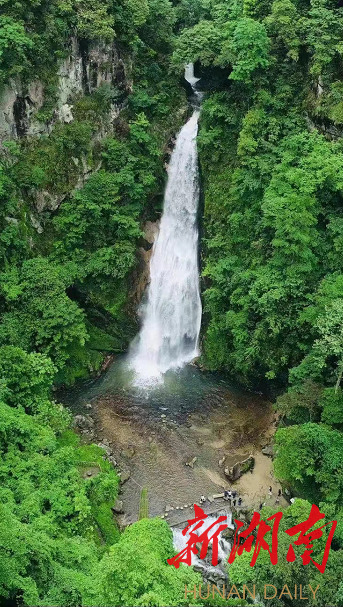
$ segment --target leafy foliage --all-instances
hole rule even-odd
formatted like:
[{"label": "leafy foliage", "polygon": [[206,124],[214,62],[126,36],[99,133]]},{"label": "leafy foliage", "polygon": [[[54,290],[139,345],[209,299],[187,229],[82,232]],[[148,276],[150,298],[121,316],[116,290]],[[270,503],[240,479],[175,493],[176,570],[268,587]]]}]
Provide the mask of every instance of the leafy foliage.
[{"label": "leafy foliage", "polygon": [[[48,605],[58,592],[61,604],[74,605],[86,588],[91,591],[90,575],[99,555],[97,545],[101,527],[97,526],[95,515],[98,505],[110,500],[107,506],[109,513],[117,492],[118,478],[112,467],[102,459],[102,450],[97,447],[80,447],[78,437],[74,434],[72,443],[63,440],[70,422],[68,414],[63,408],[50,400],[51,383],[54,369],[49,359],[39,354],[27,354],[19,348],[7,346],[0,349],[1,382],[0,427],[0,476],[1,480],[0,503],[1,516],[0,531],[0,593],[2,597],[12,599],[21,597],[25,605]],[[86,481],[82,477],[81,473],[84,466],[97,464],[99,472],[97,476]],[[69,580],[67,586],[62,580]]]},{"label": "leafy foliage", "polygon": [[[343,124],[342,89],[342,7],[326,0],[250,0],[238,1],[150,0],[86,1],[82,0],[2,0],[0,23],[0,78],[2,85],[14,77],[25,88],[33,76],[44,83],[46,102],[39,119],[50,121],[54,111],[58,61],[65,56],[69,38],[75,34],[85,49],[91,44],[116,44],[130,60],[133,89],[119,118],[109,120],[110,112],[123,94],[113,83],[73,101],[73,122],[55,124],[48,136],[5,143],[1,150],[0,189],[0,290],[1,453],[0,594],[6,600],[26,605],[181,605],[184,584],[198,583],[200,577],[191,570],[167,568],[165,560],[172,552],[171,534],[163,521],[142,520],[119,537],[111,512],[118,485],[116,473],[104,461],[99,448],[83,446],[69,429],[69,415],[51,400],[51,382],[70,383],[100,366],[104,350],[123,350],[133,330],[128,311],[129,278],[135,267],[142,220],[158,215],[165,176],[163,165],[166,141],[183,120],[178,77],[185,62],[196,61],[201,75],[216,74],[218,87],[210,77],[200,123],[199,146],[205,196],[203,253],[204,319],[203,362],[209,369],[226,371],[249,386],[265,384],[284,392],[276,402],[282,421],[276,436],[275,470],[280,479],[306,498],[323,503],[323,510],[338,518],[337,541],[327,575],[321,580],[329,603],[341,604],[343,589],[338,585],[343,537],[342,490],[343,281],[341,264],[343,249],[343,152],[339,128]],[[256,573],[260,581],[317,583],[316,572],[304,572],[296,563],[271,569],[264,559]],[[310,503],[299,499],[285,514],[285,522],[303,521]],[[238,583],[252,578],[246,557],[231,566],[230,577]],[[91,462],[100,472],[86,481],[82,474]],[[37,200],[45,210],[37,214]]]},{"label": "leafy foliage", "polygon": [[[269,553],[261,549],[256,564],[252,569],[250,565],[251,553],[243,552],[241,556],[236,557],[235,561],[229,568],[230,581],[238,586],[245,584],[251,587],[258,579],[258,587],[262,588],[266,584],[273,584],[278,590],[277,596],[267,601],[273,607],[282,604],[286,605],[291,604],[300,607],[303,603],[304,597],[299,596],[299,584],[305,590],[309,605],[318,605],[323,596],[330,597],[331,604],[338,604],[337,598],[342,570],[342,551],[331,552],[325,573],[321,575],[311,562],[305,568],[300,557],[304,550],[304,546],[294,546],[292,539],[284,531],[307,520],[311,509],[311,504],[307,501],[298,498],[294,503],[284,511],[280,524],[278,536],[278,565],[271,565]],[[312,558],[321,564],[323,551],[327,535],[327,531],[322,538],[314,540]],[[262,511],[261,516],[264,520],[276,512],[271,507],[265,506]],[[294,562],[287,562],[287,553],[291,542],[295,553],[296,558]],[[292,601],[286,593],[279,599],[280,592],[287,584],[292,596]],[[315,590],[318,585],[315,601],[308,584]],[[268,532],[265,538],[270,546],[271,540],[271,532]],[[329,522],[327,507],[321,509],[326,515],[325,521]],[[267,588],[270,597],[274,592],[274,588]],[[296,597],[294,590],[296,583],[298,590]],[[316,526],[320,526],[322,522]]]},{"label": "leafy foliage", "polygon": [[[222,369],[247,386],[271,389],[279,394],[275,407],[280,415],[280,426],[276,434],[274,467],[277,476],[293,493],[323,506],[322,510],[340,521],[342,493],[342,376],[342,314],[343,288],[341,268],[342,248],[342,144],[339,126],[342,122],[341,91],[341,37],[343,18],[341,6],[330,2],[317,2],[245,0],[242,4],[216,2],[209,6],[203,33],[199,24],[184,30],[176,43],[174,61],[199,60],[198,71],[206,80],[209,70],[221,70],[218,90],[211,82],[202,110],[198,140],[204,187],[204,235],[203,266],[204,308],[203,364],[210,370]],[[304,584],[317,577],[296,565],[269,567],[268,554],[251,578],[250,554],[231,566],[230,577],[237,583],[255,579],[280,586],[298,579]],[[324,584],[333,605],[340,605],[341,589],[331,582],[340,557],[339,550],[332,555],[332,568],[317,583]],[[338,530],[335,548],[342,547],[341,534]],[[294,506],[307,508],[298,498]]]}]

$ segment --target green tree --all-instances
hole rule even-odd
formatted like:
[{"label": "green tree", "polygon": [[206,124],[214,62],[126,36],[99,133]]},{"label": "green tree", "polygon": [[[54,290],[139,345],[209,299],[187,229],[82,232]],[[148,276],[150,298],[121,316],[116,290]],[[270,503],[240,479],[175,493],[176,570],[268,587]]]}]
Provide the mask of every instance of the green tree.
[{"label": "green tree", "polygon": [[190,62],[200,61],[202,65],[207,66],[213,64],[221,51],[222,41],[222,35],[218,28],[210,21],[206,20],[202,20],[192,28],[183,30],[180,35],[177,42],[177,48],[174,54],[174,60],[177,65],[181,65]]},{"label": "green tree", "polygon": [[224,40],[221,51],[216,63],[223,66],[232,65],[232,71],[230,75],[230,79],[246,82],[250,82],[253,74],[258,70],[267,68],[269,64],[269,40],[264,25],[248,17],[237,20],[233,29],[230,23]]},{"label": "green tree", "polygon": [[293,485],[301,486],[303,492],[308,491],[311,496],[321,497],[329,502],[339,503],[342,498],[343,480],[341,462],[343,450],[343,436],[341,432],[334,430],[323,424],[308,423],[298,426],[291,426],[278,429],[275,439],[276,457],[274,464],[275,472],[277,477]]},{"label": "green tree", "polygon": [[[299,584],[307,591],[306,585],[310,584],[314,590],[318,587],[315,601],[310,590],[307,595],[309,605],[320,605],[323,600],[327,600],[326,590],[330,593],[334,605],[339,605],[336,601],[336,595],[340,581],[342,550],[335,553],[331,551],[325,573],[321,575],[312,563],[304,567],[300,556],[304,551],[304,546],[294,546],[291,537],[285,533],[285,530],[307,520],[311,509],[311,504],[307,501],[300,499],[296,499],[295,503],[284,511],[280,524],[278,536],[278,564],[271,565],[269,553],[264,550],[260,551],[256,564],[252,569],[250,565],[251,553],[243,552],[241,556],[236,556],[235,562],[229,567],[229,573],[230,581],[238,586],[245,584],[249,586],[255,583],[260,589],[265,584],[273,584],[278,590],[277,596],[267,602],[273,607],[281,604],[299,607],[303,604],[303,600],[299,595]],[[323,537],[313,542],[313,552],[310,557],[321,564],[323,551],[328,531]],[[287,562],[287,552],[292,542],[296,557],[295,562]],[[261,516],[265,521],[268,516],[275,514],[274,510],[268,507],[264,507]],[[286,584],[292,595],[292,599],[285,594],[280,600],[278,596]],[[271,545],[271,532],[267,532],[265,539]],[[298,588],[297,596],[295,596],[294,589],[296,583]],[[322,520],[316,526],[322,525]],[[337,576],[333,574],[336,568]],[[274,590],[270,588],[270,595]]]},{"label": "green tree", "polygon": [[124,604],[129,606],[148,605],[191,605],[196,603],[191,596],[185,599],[184,587],[200,583],[201,577],[190,568],[183,566],[178,570],[167,564],[167,559],[173,555],[172,534],[167,524],[159,519],[143,519],[134,525],[127,528],[117,544],[113,546],[100,562],[96,577],[96,583],[98,591],[97,602],[92,602],[91,605],[120,605]]},{"label": "green tree", "polygon": [[88,338],[83,311],[66,295],[66,287],[70,284],[75,268],[62,268],[51,263],[45,258],[36,258],[24,262],[21,268],[12,267],[9,272],[2,276],[2,292],[6,299],[8,308],[3,315],[0,330],[0,341],[4,344],[20,345],[25,350],[42,352],[52,359],[58,370],[62,370],[68,360],[82,350]]},{"label": "green tree", "polygon": [[0,371],[2,387],[6,396],[6,402],[12,406],[24,406],[27,411],[33,413],[37,413],[42,405],[49,399],[53,379],[56,371],[50,359],[41,354],[35,353],[28,354],[18,347],[10,346],[4,346],[0,348]]},{"label": "green tree", "polygon": [[4,81],[9,77],[14,76],[21,72],[27,62],[27,51],[33,47],[33,40],[26,34],[23,22],[15,22],[10,16],[2,15],[0,18],[0,81]]}]

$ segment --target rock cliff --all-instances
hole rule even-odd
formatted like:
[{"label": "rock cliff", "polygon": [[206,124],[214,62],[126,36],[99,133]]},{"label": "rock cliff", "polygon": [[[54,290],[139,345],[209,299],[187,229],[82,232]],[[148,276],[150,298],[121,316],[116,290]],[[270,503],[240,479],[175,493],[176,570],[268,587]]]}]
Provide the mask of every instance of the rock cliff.
[{"label": "rock cliff", "polygon": [[73,100],[79,95],[91,93],[105,83],[115,86],[118,93],[116,101],[111,108],[112,117],[116,117],[131,90],[130,73],[130,62],[127,56],[121,52],[115,43],[111,44],[99,43],[92,45],[80,42],[75,38],[71,38],[65,54],[65,58],[60,61],[56,77],[55,108],[50,119],[43,121],[38,112],[44,107],[47,96],[45,83],[34,78],[28,83],[24,83],[17,79],[13,79],[5,86],[0,95],[0,141],[27,136],[32,136],[49,133],[55,123],[59,121],[69,124],[73,119]]}]

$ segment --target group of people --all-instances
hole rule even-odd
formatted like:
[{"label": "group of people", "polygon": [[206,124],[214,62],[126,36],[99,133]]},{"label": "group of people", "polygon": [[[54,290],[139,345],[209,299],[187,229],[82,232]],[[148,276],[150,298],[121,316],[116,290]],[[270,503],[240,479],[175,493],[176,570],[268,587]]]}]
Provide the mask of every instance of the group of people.
[{"label": "group of people", "polygon": [[242,504],[242,499],[239,495],[238,497],[237,491],[233,490],[225,490],[224,493],[224,498],[226,501],[230,501],[231,506],[236,507],[236,503],[237,504],[239,508]]},{"label": "group of people", "polygon": [[[275,503],[279,503],[280,502],[280,498],[282,494],[281,488],[280,490],[279,488]],[[269,497],[271,498],[273,494],[272,486],[270,486],[269,489]]]},{"label": "group of people", "polygon": [[[230,501],[230,505],[233,507],[236,507],[236,503],[239,508],[242,504],[242,499],[239,495],[238,497],[237,491],[231,490],[225,490],[224,493],[224,498],[226,501]],[[200,504],[202,504],[206,502],[206,498],[203,494],[199,499]]]},{"label": "group of people", "polygon": [[[235,508],[236,506],[241,507],[242,503],[242,498],[238,495],[237,491],[228,489],[224,491],[224,498],[226,501],[230,501],[230,505]],[[275,504],[278,504],[282,495],[281,489],[278,489],[277,498],[276,496]],[[271,498],[274,492],[271,485],[268,492],[269,498]],[[206,498],[203,494],[200,498],[200,504],[206,503]],[[264,504],[260,502],[259,510],[261,510]],[[293,503],[294,499],[289,500]]]},{"label": "group of people", "polygon": [[[279,504],[281,496],[282,496],[282,490],[280,489],[278,489],[277,498],[276,496],[275,504]],[[268,494],[269,498],[271,498],[273,494],[273,490],[271,485],[269,488]],[[265,504],[261,502],[259,508],[260,511]]]}]

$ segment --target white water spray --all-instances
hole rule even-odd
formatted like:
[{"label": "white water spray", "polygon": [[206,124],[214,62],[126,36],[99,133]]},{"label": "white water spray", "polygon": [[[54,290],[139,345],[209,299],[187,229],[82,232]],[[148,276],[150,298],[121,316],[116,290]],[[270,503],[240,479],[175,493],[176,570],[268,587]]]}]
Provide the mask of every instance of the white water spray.
[{"label": "white water spray", "polygon": [[194,64],[192,63],[190,63],[186,65],[185,70],[185,75],[184,73],[185,80],[189,82],[193,88],[200,79],[194,76]]},{"label": "white water spray", "polygon": [[[179,133],[170,162],[159,233],[154,245],[150,266],[150,282],[146,307],[143,313],[143,321],[137,344],[132,347],[131,366],[135,371],[137,383],[144,383],[158,381],[167,370],[183,366],[199,355],[198,342],[201,320],[201,304],[199,288],[197,213],[199,198],[199,182],[196,140],[198,127],[199,110],[196,108],[192,116]],[[193,85],[197,82],[189,65],[186,69],[185,77]]]},{"label": "white water spray", "polygon": [[[180,528],[173,528],[173,544],[176,552],[180,552],[185,548],[190,537],[191,532],[201,535],[204,531],[213,525],[213,527],[208,534],[211,538],[220,525],[215,523],[220,515],[225,515],[227,520],[223,522],[230,528],[233,529],[232,516],[231,512],[221,512],[214,515],[209,515],[205,520],[203,525],[198,530],[194,531],[195,524],[193,524],[184,536]],[[191,562],[192,566],[197,565],[199,569],[208,573],[215,572],[218,574],[222,569],[222,573],[226,571],[228,555],[229,555],[231,548],[230,543],[222,537],[222,533],[219,534],[218,541],[218,566],[213,566],[211,560],[211,551],[205,560],[200,560],[199,554],[191,554]],[[210,541],[210,546],[213,546],[213,540]]]}]

